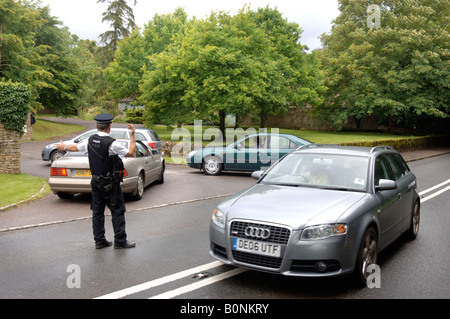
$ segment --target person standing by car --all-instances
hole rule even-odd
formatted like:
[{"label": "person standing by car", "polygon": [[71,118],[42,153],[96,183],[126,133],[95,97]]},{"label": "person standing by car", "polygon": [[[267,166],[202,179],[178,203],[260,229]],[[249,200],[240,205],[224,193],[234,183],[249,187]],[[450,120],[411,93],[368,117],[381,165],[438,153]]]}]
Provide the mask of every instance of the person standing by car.
[{"label": "person standing by car", "polygon": [[95,247],[99,249],[111,246],[112,242],[107,240],[105,236],[104,212],[106,205],[111,211],[114,234],[114,248],[118,249],[123,248],[131,248],[135,247],[135,243],[128,241],[125,226],[125,218],[124,214],[126,210],[122,191],[120,187],[120,177],[119,170],[123,168],[122,158],[135,156],[136,143],[135,138],[135,129],[134,125],[128,124],[127,126],[130,131],[130,143],[129,150],[109,136],[111,130],[111,126],[114,116],[110,114],[100,114],[93,119],[97,122],[98,133],[92,136],[79,144],[66,145],[62,141],[54,146],[60,151],[73,152],[80,152],[89,157],[89,163],[92,176],[91,184],[92,194],[91,208],[93,212],[93,228]]}]

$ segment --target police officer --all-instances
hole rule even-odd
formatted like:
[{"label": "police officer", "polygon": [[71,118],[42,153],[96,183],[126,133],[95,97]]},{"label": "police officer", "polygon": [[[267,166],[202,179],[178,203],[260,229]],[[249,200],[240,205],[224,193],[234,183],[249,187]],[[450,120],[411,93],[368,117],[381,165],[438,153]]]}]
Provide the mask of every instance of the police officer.
[{"label": "police officer", "polygon": [[95,117],[97,124],[98,133],[78,144],[67,145],[60,141],[60,143],[54,145],[61,151],[75,152],[78,151],[85,155],[88,154],[92,178],[91,182],[92,196],[91,208],[93,212],[93,229],[95,244],[95,248],[100,249],[111,246],[112,242],[107,240],[105,236],[104,216],[105,204],[111,211],[112,221],[114,232],[114,248],[118,249],[135,247],[135,243],[128,241],[125,226],[125,218],[124,214],[126,210],[122,191],[117,176],[114,176],[114,168],[116,164],[120,164],[123,157],[134,157],[136,148],[135,135],[135,127],[129,123],[127,126],[130,131],[130,143],[129,150],[109,136],[112,122],[114,116],[110,114],[102,114]]}]

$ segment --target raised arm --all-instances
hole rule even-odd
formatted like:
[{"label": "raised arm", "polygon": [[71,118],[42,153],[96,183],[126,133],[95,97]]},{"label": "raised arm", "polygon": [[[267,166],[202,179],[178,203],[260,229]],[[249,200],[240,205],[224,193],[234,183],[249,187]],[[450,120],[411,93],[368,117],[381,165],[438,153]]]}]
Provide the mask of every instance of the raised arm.
[{"label": "raised arm", "polygon": [[135,135],[135,129],[134,125],[130,124],[127,124],[127,128],[131,131],[130,134],[130,142],[128,154],[125,155],[125,157],[135,157],[136,144]]}]

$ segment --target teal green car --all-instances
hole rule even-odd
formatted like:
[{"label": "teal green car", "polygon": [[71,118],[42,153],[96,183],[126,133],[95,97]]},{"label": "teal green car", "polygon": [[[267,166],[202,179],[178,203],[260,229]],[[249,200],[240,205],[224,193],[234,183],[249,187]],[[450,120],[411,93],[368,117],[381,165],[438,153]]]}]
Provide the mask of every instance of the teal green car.
[{"label": "teal green car", "polygon": [[261,133],[257,133],[248,135],[227,146],[221,147],[211,147],[196,149],[189,153],[186,160],[189,167],[203,170],[207,175],[217,175],[224,171],[247,171],[251,172],[268,168],[282,157],[300,147],[307,144],[313,143],[293,135],[285,134]]}]

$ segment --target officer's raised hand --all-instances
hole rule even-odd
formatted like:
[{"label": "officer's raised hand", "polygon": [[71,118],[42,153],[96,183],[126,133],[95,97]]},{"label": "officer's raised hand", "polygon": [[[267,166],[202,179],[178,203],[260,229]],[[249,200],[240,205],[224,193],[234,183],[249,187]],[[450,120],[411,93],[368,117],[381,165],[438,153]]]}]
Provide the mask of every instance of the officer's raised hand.
[{"label": "officer's raised hand", "polygon": [[127,124],[127,127],[130,131],[130,140],[129,151],[127,155],[124,156],[126,157],[135,157],[136,144],[135,137],[135,126],[131,124]]},{"label": "officer's raised hand", "polygon": [[132,131],[130,133],[130,138],[132,134],[134,137],[135,131],[135,126],[131,124],[127,124],[127,126],[128,130]]}]

